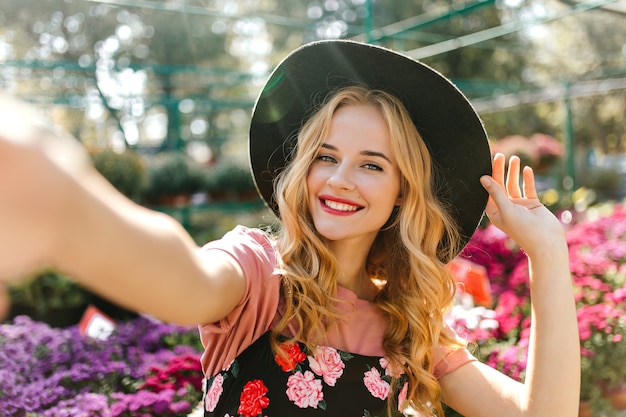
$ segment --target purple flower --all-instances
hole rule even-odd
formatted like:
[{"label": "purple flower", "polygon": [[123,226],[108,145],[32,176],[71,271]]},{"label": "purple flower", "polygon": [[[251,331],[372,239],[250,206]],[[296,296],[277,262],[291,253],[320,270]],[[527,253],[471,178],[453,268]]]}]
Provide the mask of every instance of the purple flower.
[{"label": "purple flower", "polygon": [[44,411],[41,415],[41,417],[74,417],[78,416],[85,417],[110,417],[111,413],[109,409],[107,395],[89,393],[77,395],[74,399],[63,400],[56,404],[54,408]]},{"label": "purple flower", "polygon": [[177,401],[170,404],[169,408],[172,413],[181,414],[191,411],[191,406],[189,402],[184,400],[180,401]]},{"label": "purple flower", "polygon": [[[124,415],[156,414],[153,407],[164,411],[163,416],[178,416],[169,409],[171,404],[177,403],[177,408],[182,409],[186,399],[200,400],[201,393],[191,389],[183,397],[175,396],[174,392],[161,394],[145,391],[134,392],[143,384],[153,366],[164,366],[179,355],[186,354],[200,355],[192,346],[174,346],[178,340],[198,340],[197,329],[164,324],[152,319],[143,317],[119,324],[117,330],[105,341],[91,339],[81,335],[77,326],[61,329],[51,328],[45,324],[36,322],[25,316],[14,318],[13,323],[0,325],[0,410],[8,415],[22,417],[29,413],[50,417],[70,416],[101,417]],[[131,407],[138,410],[138,414],[128,413]]]}]

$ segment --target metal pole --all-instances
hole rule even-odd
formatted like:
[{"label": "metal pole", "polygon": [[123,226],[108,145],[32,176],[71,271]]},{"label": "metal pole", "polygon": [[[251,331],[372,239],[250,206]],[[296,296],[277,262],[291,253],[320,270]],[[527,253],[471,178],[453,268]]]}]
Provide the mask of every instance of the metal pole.
[{"label": "metal pole", "polygon": [[570,93],[570,83],[565,81],[564,108],[565,112],[564,129],[564,141],[566,153],[565,164],[565,175],[563,179],[563,186],[565,190],[576,190],[576,184],[575,162],[574,147],[574,134]]},{"label": "metal pole", "polygon": [[374,39],[373,34],[374,27],[373,22],[373,9],[372,0],[367,0],[365,5],[366,9],[365,24],[365,37],[367,43],[373,43]]}]

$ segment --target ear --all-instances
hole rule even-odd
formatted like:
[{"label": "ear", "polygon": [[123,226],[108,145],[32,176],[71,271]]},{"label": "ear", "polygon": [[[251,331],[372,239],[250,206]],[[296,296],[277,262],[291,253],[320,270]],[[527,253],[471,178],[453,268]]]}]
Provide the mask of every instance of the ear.
[{"label": "ear", "polygon": [[402,180],[395,203],[395,207],[400,206],[404,203],[404,195],[408,188],[408,183],[407,185],[406,180]]}]

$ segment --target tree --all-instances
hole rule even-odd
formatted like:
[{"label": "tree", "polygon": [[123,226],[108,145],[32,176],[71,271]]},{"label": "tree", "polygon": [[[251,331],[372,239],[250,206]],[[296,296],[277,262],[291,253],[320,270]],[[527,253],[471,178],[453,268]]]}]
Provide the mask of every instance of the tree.
[{"label": "tree", "polygon": [[[4,0],[0,20],[0,58],[5,62],[0,71],[0,84],[3,88],[49,107],[53,103],[55,117],[87,142],[160,149],[182,149],[190,146],[216,158],[227,144],[233,154],[241,153],[247,134],[247,119],[254,99],[264,79],[286,53],[305,42],[323,38],[350,38],[374,42],[400,50],[413,51],[520,22],[529,22],[503,34],[470,45],[424,56],[421,60],[451,77],[473,102],[491,100],[500,95],[539,91],[569,83],[622,76],[626,57],[622,52],[624,35],[623,15],[599,10],[568,14],[579,0],[548,1],[528,0],[498,2],[489,0],[461,2],[446,0],[302,0],[142,0],[117,6],[114,1],[103,3],[85,0]],[[582,144],[598,143],[599,136],[609,148],[623,136],[624,98],[623,89],[604,95],[573,100],[576,134]],[[496,137],[542,131],[559,137],[563,120],[563,103],[551,99],[482,113],[489,133]],[[541,24],[543,17],[562,12],[565,17]]]}]

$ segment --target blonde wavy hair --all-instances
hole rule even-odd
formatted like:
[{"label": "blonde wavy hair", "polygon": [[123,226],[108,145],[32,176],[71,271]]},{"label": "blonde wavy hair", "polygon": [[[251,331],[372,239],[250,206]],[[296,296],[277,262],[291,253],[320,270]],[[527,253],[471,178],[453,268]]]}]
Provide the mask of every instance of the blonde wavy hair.
[{"label": "blonde wavy hair", "polygon": [[[392,94],[359,86],[350,86],[337,91],[326,100],[300,129],[292,161],[277,179],[275,195],[283,225],[278,233],[277,246],[282,258],[282,294],[284,309],[282,317],[273,330],[273,347],[280,353],[279,337],[290,325],[296,327],[291,341],[305,341],[310,350],[322,341],[330,325],[342,319],[336,308],[337,261],[329,250],[326,240],[316,231],[309,211],[306,181],[309,168],[328,132],[333,115],[341,106],[370,105],[378,108],[389,126],[393,153],[401,175],[401,204],[378,234],[367,259],[367,269],[371,276],[384,283],[374,302],[387,315],[389,324],[385,332],[383,346],[386,356],[395,370],[402,370],[408,378],[407,404],[426,415],[442,414],[440,385],[434,375],[434,350],[439,346],[461,348],[461,343],[445,328],[444,315],[454,300],[455,282],[445,267],[445,262],[453,257],[459,247],[458,227],[436,195],[431,157],[428,150],[403,104]],[[401,388],[395,377],[391,385],[393,395],[389,395],[389,410],[398,409],[395,400]]]}]

